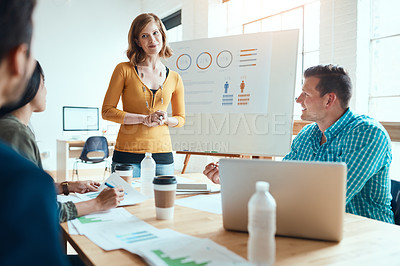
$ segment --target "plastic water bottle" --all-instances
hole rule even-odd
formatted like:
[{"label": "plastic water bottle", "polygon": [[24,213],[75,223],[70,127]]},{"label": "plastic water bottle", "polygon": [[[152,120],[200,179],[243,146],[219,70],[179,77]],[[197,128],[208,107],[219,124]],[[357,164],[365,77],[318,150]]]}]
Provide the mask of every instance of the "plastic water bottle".
[{"label": "plastic water bottle", "polygon": [[276,222],[276,203],[269,191],[269,183],[261,181],[256,182],[256,192],[253,194],[248,203],[248,229],[249,233],[248,250],[248,260],[255,265],[273,265],[275,258],[275,244]]},{"label": "plastic water bottle", "polygon": [[153,180],[155,176],[156,163],[152,157],[152,153],[146,152],[145,157],[141,162],[141,193],[145,195],[150,197],[154,196],[153,187]]}]

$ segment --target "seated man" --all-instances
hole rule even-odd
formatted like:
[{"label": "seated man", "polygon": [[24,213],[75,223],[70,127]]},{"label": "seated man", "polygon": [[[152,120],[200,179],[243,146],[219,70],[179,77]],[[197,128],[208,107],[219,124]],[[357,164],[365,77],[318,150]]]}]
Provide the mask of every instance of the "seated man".
[{"label": "seated man", "polygon": [[[393,213],[390,206],[391,201],[389,171],[389,167],[392,159],[390,139],[386,131],[380,123],[370,117],[353,113],[349,106],[352,91],[350,78],[343,68],[331,65],[319,65],[306,70],[304,74],[305,80],[301,94],[296,100],[302,107],[301,119],[316,122],[304,127],[293,141],[290,152],[285,156],[284,160],[318,161],[331,162],[345,162],[347,166],[346,212],[386,222],[393,223]],[[219,173],[218,164],[211,163],[207,165],[203,173],[215,183],[219,183]]]}]

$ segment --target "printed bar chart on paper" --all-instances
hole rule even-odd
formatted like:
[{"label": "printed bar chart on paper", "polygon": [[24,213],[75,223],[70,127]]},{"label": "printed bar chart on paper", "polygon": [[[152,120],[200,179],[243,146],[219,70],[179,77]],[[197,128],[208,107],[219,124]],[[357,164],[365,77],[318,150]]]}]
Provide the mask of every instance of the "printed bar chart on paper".
[{"label": "printed bar chart on paper", "polygon": [[190,261],[189,256],[180,258],[173,259],[167,256],[163,251],[159,250],[153,250],[152,252],[165,263],[170,266],[204,266],[210,264],[210,261],[209,261],[202,263],[197,263],[194,261]]},{"label": "printed bar chart on paper", "polygon": [[134,243],[157,238],[157,236],[152,233],[148,231],[141,231],[137,232],[134,232],[126,234],[120,235],[116,235],[117,238],[123,242],[127,243],[128,244]]},{"label": "printed bar chart on paper", "polygon": [[125,249],[142,257],[151,265],[155,265],[159,266],[163,265],[174,266],[189,266],[205,265],[209,266],[232,265],[249,265],[249,263],[243,258],[222,246],[221,246],[209,239],[203,239],[194,237],[177,232],[170,229],[162,229],[163,236],[158,239],[138,245],[134,248],[125,248]]},{"label": "printed bar chart on paper", "polygon": [[115,223],[128,220],[129,221],[136,220],[138,219],[123,208],[115,208],[117,209],[112,209],[108,211],[104,212],[95,213],[79,217],[75,219],[70,221],[72,226],[73,225],[80,234],[85,234],[89,230],[91,231],[108,226],[110,226]]},{"label": "printed bar chart on paper", "polygon": [[141,246],[148,242],[157,241],[162,238],[162,231],[148,224],[143,221],[136,218],[136,220],[132,220],[118,221],[110,225],[105,228],[98,228],[98,230],[93,230],[85,232],[85,235],[93,242],[105,250],[110,250],[122,248],[126,249],[131,248],[133,249]]},{"label": "printed bar chart on paper", "polygon": [[[93,199],[97,197],[100,193],[101,192],[91,192],[83,194],[84,199]],[[79,196],[82,197],[82,195]]]},{"label": "printed bar chart on paper", "polygon": [[92,217],[88,218],[84,216],[76,218],[83,224],[93,223],[102,222],[108,222],[112,220],[107,220],[107,219],[105,220],[101,218],[97,217]]}]

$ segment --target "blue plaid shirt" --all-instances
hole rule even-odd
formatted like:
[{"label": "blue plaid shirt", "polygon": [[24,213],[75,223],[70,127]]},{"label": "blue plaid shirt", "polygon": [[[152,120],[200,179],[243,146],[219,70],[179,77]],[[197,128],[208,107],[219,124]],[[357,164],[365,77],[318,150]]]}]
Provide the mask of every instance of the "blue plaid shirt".
[{"label": "blue plaid shirt", "polygon": [[367,116],[354,114],[349,108],[342,117],[325,131],[326,143],[320,145],[322,133],[316,123],[305,126],[299,133],[293,141],[291,148],[291,152],[284,157],[284,160],[318,161],[333,162],[346,162],[348,171],[347,176],[346,208],[346,212],[390,223],[394,223],[393,213],[391,210],[391,200],[389,172],[389,167],[392,159],[390,138],[382,125],[375,120]]}]

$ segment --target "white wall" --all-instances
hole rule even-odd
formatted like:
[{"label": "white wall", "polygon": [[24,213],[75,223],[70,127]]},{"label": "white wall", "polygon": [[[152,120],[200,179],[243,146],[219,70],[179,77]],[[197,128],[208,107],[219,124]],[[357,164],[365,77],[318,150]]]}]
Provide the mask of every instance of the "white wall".
[{"label": "white wall", "polygon": [[368,113],[368,99],[370,78],[369,80],[370,62],[369,63],[370,53],[370,0],[321,0],[320,25],[320,64],[332,63],[337,64],[345,67],[349,72],[353,85],[353,96],[350,103],[351,107],[359,113]]},{"label": "white wall", "polygon": [[141,0],[142,12],[149,12],[154,13],[161,18],[163,18],[171,14],[180,9],[182,10],[182,27],[183,35],[182,33],[183,40],[189,40],[203,38],[208,38],[208,0],[154,0],[150,1],[146,0]]},{"label": "white wall", "polygon": [[[56,139],[62,137],[62,106],[67,105],[101,107],[104,95],[107,89],[112,72],[117,63],[128,60],[124,53],[127,48],[127,36],[131,22],[140,12],[140,2],[136,0],[47,0],[39,0],[34,15],[34,25],[33,54],[40,62],[45,72],[45,83],[48,91],[47,98],[47,109],[44,113],[33,114],[32,123],[41,152],[49,152],[49,157],[43,161],[44,168],[50,170],[56,170]],[[100,129],[106,124],[101,122]]]}]

